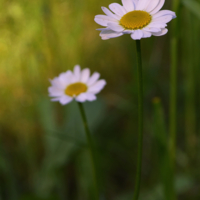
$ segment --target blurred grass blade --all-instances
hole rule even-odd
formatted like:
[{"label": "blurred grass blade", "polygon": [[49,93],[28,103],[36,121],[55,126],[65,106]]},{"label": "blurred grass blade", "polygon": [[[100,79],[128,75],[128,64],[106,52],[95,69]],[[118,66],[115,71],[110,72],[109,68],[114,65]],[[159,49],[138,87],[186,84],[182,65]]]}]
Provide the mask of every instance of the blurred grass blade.
[{"label": "blurred grass blade", "polygon": [[153,99],[154,113],[154,120],[155,136],[159,143],[157,143],[161,146],[159,147],[163,146],[161,147],[165,149],[167,148],[167,132],[165,124],[164,115],[161,103],[161,100],[157,97]]},{"label": "blurred grass blade", "polygon": [[173,186],[171,178],[172,178],[171,173],[171,169],[169,159],[168,143],[167,132],[165,124],[163,109],[159,98],[155,98],[153,99],[154,113],[154,136],[156,141],[156,145],[158,156],[159,166],[160,175],[163,187],[163,191],[165,198],[163,199],[169,200],[173,198],[173,194],[172,192],[174,187]]},{"label": "blurred grass blade", "polygon": [[[0,178],[1,176],[5,179],[4,188],[5,186],[6,195],[9,199],[13,200],[17,200],[18,198],[17,183],[13,168],[11,157],[9,155],[4,149],[4,147],[1,142],[1,137],[0,140]],[[3,189],[3,185],[1,185],[0,184],[0,195],[1,195],[1,186],[2,186]],[[0,200],[1,200],[1,196],[0,197]],[[0,183],[1,184],[1,181]]]},{"label": "blurred grass blade", "polygon": [[186,7],[187,8],[200,19],[200,3],[194,0],[182,0],[183,3]]},{"label": "blurred grass blade", "polygon": [[185,75],[185,129],[186,137],[185,141],[188,155],[189,160],[194,159],[194,157],[196,152],[197,140],[197,132],[196,128],[197,126],[196,122],[197,124],[196,118],[197,120],[196,105],[196,93],[197,95],[196,86],[197,81],[196,78],[196,70],[199,66],[199,65],[196,61],[196,57],[195,59],[196,53],[196,42],[194,38],[195,38],[196,29],[193,16],[190,12],[186,11],[185,14],[185,22],[187,27],[185,33],[184,33],[187,37],[186,33],[192,36],[187,39],[187,40],[183,41],[184,45],[185,46],[186,46],[188,50],[187,52],[183,51],[184,63],[183,61],[184,65],[183,67]]}]

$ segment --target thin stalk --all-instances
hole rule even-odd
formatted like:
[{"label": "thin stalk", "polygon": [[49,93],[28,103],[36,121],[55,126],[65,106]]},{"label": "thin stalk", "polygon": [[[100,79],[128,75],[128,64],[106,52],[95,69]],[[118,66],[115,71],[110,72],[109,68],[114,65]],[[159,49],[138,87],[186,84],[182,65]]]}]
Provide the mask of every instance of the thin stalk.
[{"label": "thin stalk", "polygon": [[[178,51],[177,46],[178,24],[178,20],[176,19],[172,21],[171,38],[171,61],[170,80],[170,119],[169,123],[170,139],[169,144],[170,142],[170,151],[172,163],[174,163],[175,155],[176,138],[177,120],[177,75],[177,68],[178,62],[177,64]],[[174,0],[173,2],[172,9],[177,14],[180,2],[180,0]]]},{"label": "thin stalk", "polygon": [[140,189],[141,175],[142,159],[142,155],[143,137],[143,83],[142,72],[142,68],[141,51],[140,40],[136,40],[136,44],[137,60],[138,78],[138,150],[137,165],[136,178],[135,183],[135,187],[133,200],[138,200],[139,196]]},{"label": "thin stalk", "polygon": [[95,162],[95,152],[94,154],[95,150],[93,144],[92,139],[88,125],[86,116],[83,105],[82,103],[78,103],[79,108],[83,122],[85,130],[86,135],[89,148],[91,159],[92,165],[92,169],[93,177],[94,187],[95,199],[98,200],[99,200],[99,193],[98,189],[97,178]]},{"label": "thin stalk", "polygon": [[171,62],[170,81],[170,119],[169,123],[170,139],[169,138],[170,149],[171,159],[172,163],[174,163],[176,150],[176,142],[177,116],[177,39],[173,37],[171,41]]},{"label": "thin stalk", "polygon": [[195,57],[196,50],[195,48],[196,46],[194,38],[195,36],[194,34],[196,33],[195,30],[194,18],[192,14],[186,11],[185,16],[188,24],[187,27],[186,38],[189,34],[191,36],[186,40],[185,38],[185,47],[189,49],[188,50],[185,54],[184,58],[186,59],[184,60],[185,66],[184,65],[185,72],[185,89],[186,87],[185,96],[185,119],[186,145],[188,156],[189,154],[190,161],[194,160],[195,156],[196,143],[198,140],[196,136],[196,107],[195,103],[196,91],[196,83],[195,70],[196,66]]},{"label": "thin stalk", "polygon": [[165,120],[163,108],[161,101],[158,97],[153,98],[154,114],[154,119],[153,123],[154,127],[154,131],[153,131],[155,139],[155,145],[157,148],[158,161],[159,173],[160,171],[159,177],[161,178],[164,197],[163,199],[167,200],[171,200],[173,196],[174,195],[170,192],[174,190],[173,187],[173,183],[172,185],[173,180],[171,174],[171,168],[170,164],[167,137],[167,129],[165,124]]},{"label": "thin stalk", "polygon": [[[171,169],[171,173],[173,189],[174,190],[170,192],[173,194],[170,200],[175,200],[176,196],[174,186],[174,169],[176,153],[176,142],[177,122],[177,73],[178,59],[177,61],[178,53],[178,46],[177,48],[178,42],[178,20],[176,19],[172,21],[171,38],[171,60],[170,79],[170,109],[169,118],[170,116],[169,123],[169,132],[170,136],[169,141],[170,164]],[[180,0],[173,0],[172,9],[178,15]]]}]

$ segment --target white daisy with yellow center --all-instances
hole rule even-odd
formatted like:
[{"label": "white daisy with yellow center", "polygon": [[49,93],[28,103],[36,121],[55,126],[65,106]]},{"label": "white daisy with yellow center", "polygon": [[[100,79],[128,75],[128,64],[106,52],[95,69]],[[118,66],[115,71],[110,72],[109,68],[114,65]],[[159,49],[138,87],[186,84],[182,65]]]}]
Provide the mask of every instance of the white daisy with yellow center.
[{"label": "white daisy with yellow center", "polygon": [[52,86],[48,88],[49,94],[50,97],[54,97],[50,100],[54,101],[58,101],[63,105],[67,104],[73,100],[74,99],[79,102],[89,101],[93,101],[96,100],[96,94],[100,92],[104,87],[106,85],[106,81],[102,79],[98,80],[100,76],[100,74],[96,72],[91,75],[93,76],[90,76],[90,71],[87,67],[81,71],[80,66],[76,64],[73,71],[68,70],[64,73],[62,73],[57,77],[52,80],[50,80],[52,85]]},{"label": "white daisy with yellow center", "polygon": [[147,38],[153,36],[151,35],[157,36],[161,36],[167,33],[169,31],[166,27],[168,22],[177,17],[175,13],[169,10],[164,10],[160,11],[164,4],[166,0],[122,0],[123,7],[117,3],[113,3],[109,5],[110,10],[104,7],[102,7],[103,12],[107,15],[96,15],[94,21],[99,24],[107,28],[96,29],[101,31],[100,35],[103,40],[118,37],[124,34],[131,34],[131,38],[135,40],[139,40],[142,38]]}]

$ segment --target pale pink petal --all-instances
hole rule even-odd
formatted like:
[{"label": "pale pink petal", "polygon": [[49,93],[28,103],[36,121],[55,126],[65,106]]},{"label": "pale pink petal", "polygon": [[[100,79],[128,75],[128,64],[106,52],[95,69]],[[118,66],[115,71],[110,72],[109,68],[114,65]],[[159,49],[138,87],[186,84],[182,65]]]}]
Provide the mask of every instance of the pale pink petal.
[{"label": "pale pink petal", "polygon": [[151,37],[152,34],[149,32],[147,32],[143,30],[142,29],[143,33],[143,38],[147,38]]},{"label": "pale pink petal", "polygon": [[162,30],[159,28],[152,27],[151,27],[148,26],[142,29],[145,31],[154,33],[152,32],[160,32]]},{"label": "pale pink petal", "polygon": [[171,15],[164,15],[166,16],[157,17],[157,18],[152,20],[152,22],[158,22],[167,23],[172,20],[173,16]]},{"label": "pale pink petal", "polygon": [[66,96],[62,96],[59,101],[61,101],[59,102],[63,105],[70,103],[73,99],[72,97]]},{"label": "pale pink petal", "polygon": [[109,28],[114,31],[118,32],[122,32],[124,29],[125,28],[120,25],[111,23],[108,23],[108,28]]},{"label": "pale pink petal", "polygon": [[150,0],[149,3],[148,3],[146,8],[145,11],[150,12],[155,9],[158,5],[160,1],[161,0]]},{"label": "pale pink petal", "polygon": [[167,25],[165,23],[157,22],[153,22],[147,27],[152,28],[159,28],[157,29],[165,28]]},{"label": "pale pink petal", "polygon": [[106,85],[106,81],[104,80],[100,80],[98,81],[88,89],[88,92],[91,93],[96,94],[100,92],[104,87]]},{"label": "pale pink petal", "polygon": [[100,76],[100,74],[96,72],[94,73],[93,74],[89,79],[87,83],[88,87],[89,86],[93,85],[99,78]]},{"label": "pale pink petal", "polygon": [[169,30],[165,28],[163,29],[159,32],[155,33],[152,33],[152,35],[156,36],[160,36],[165,35],[168,31]]},{"label": "pale pink petal", "polygon": [[132,0],[122,0],[122,3],[127,12],[129,12],[135,10],[135,6]]},{"label": "pale pink petal", "polygon": [[136,10],[145,10],[149,2],[149,1],[153,1],[151,0],[140,0],[137,5]]},{"label": "pale pink petal", "polygon": [[124,7],[117,3],[113,3],[109,5],[110,10],[114,12],[116,14],[121,17],[125,14],[126,14],[126,10],[123,8]]},{"label": "pale pink petal", "polygon": [[153,19],[155,19],[159,17],[161,17],[167,15],[171,15],[173,19],[177,17],[176,16],[175,12],[168,10],[162,10],[153,15]]},{"label": "pale pink petal", "polygon": [[82,102],[83,102],[87,100],[87,96],[86,93],[82,93],[75,98],[77,100],[75,101]]},{"label": "pale pink petal", "polygon": [[80,78],[81,73],[81,69],[79,65],[75,65],[74,70],[74,75],[76,76],[77,80],[77,82]]},{"label": "pale pink petal", "polygon": [[96,96],[95,95],[91,93],[87,93],[86,96],[88,98],[85,98],[89,101],[93,101],[96,100]]},{"label": "pale pink petal", "polygon": [[120,17],[118,15],[114,14],[108,9],[106,7],[102,7],[103,12],[108,16],[112,18],[115,18],[116,20],[120,20]]},{"label": "pale pink petal", "polygon": [[131,38],[135,40],[139,40],[143,37],[143,33],[142,30],[136,30],[131,34]]},{"label": "pale pink petal", "polygon": [[115,19],[111,17],[104,15],[96,15],[94,21],[99,24],[103,26],[107,26],[108,23],[115,23],[113,22],[117,23],[119,22]]},{"label": "pale pink petal", "polygon": [[63,89],[52,86],[48,88],[49,96],[54,97],[60,96],[64,95],[64,90]]},{"label": "pale pink petal", "polygon": [[90,71],[89,68],[85,68],[87,69],[83,69],[81,75],[80,82],[86,83],[88,80],[90,75]]},{"label": "pale pink petal", "polygon": [[165,0],[160,0],[158,4],[150,13],[152,15],[158,12],[163,6],[165,2]]},{"label": "pale pink petal", "polygon": [[69,69],[68,71],[60,74],[58,78],[58,79],[60,83],[59,82],[60,86],[60,87],[64,87],[69,83],[70,83],[71,78],[73,75],[73,74]]},{"label": "pale pink petal", "polygon": [[106,29],[100,29],[102,30],[100,34],[101,38],[104,40],[112,38],[118,37],[124,34],[122,33],[118,33],[108,28],[104,28]]}]

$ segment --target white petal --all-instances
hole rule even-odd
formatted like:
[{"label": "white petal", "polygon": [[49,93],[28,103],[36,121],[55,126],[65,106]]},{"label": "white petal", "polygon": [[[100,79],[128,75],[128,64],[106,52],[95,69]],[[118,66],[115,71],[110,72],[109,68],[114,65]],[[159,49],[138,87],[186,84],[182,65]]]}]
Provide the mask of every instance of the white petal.
[{"label": "white petal", "polygon": [[122,3],[126,11],[129,12],[135,10],[135,6],[132,0],[122,0]]},{"label": "white petal", "polygon": [[149,1],[149,2],[145,10],[145,11],[150,12],[157,7],[160,1],[161,0],[153,0]]},{"label": "white petal", "polygon": [[168,31],[168,29],[162,29],[161,31],[156,33],[152,33],[152,35],[156,36],[160,36],[165,35]]},{"label": "white petal", "polygon": [[89,79],[87,83],[88,87],[89,86],[93,85],[99,78],[100,76],[100,74],[96,72],[94,73],[93,74]]},{"label": "white petal", "polygon": [[59,101],[61,101],[59,102],[63,105],[67,104],[73,100],[73,98],[65,95],[66,96],[62,96]]},{"label": "white petal", "polygon": [[117,20],[111,17],[104,15],[96,15],[94,21],[99,24],[103,26],[107,26],[107,24],[111,22],[111,23],[115,22],[119,22]]},{"label": "white petal", "polygon": [[147,32],[143,30],[142,29],[143,33],[143,38],[147,38],[151,37],[152,34],[149,32]]},{"label": "white petal", "polygon": [[158,12],[163,6],[165,2],[165,0],[160,0],[158,4],[150,13],[152,15]]},{"label": "white petal", "polygon": [[86,98],[88,101],[92,101],[96,100],[96,96],[94,94],[90,93],[86,93]]},{"label": "white petal", "polygon": [[116,14],[121,17],[125,14],[126,14],[126,10],[119,4],[117,3],[113,3],[109,5],[110,10],[114,12]]},{"label": "white petal", "polygon": [[101,39],[104,40],[108,40],[109,39],[118,37],[124,35],[121,33],[116,33],[114,36],[114,34],[111,36],[112,35],[108,36],[101,36]]},{"label": "white petal", "polygon": [[137,6],[139,0],[132,0],[135,6]]},{"label": "white petal", "polygon": [[61,89],[65,88],[66,84],[62,84],[62,83],[57,76],[56,79],[55,77],[52,81],[51,79],[50,81],[52,85],[52,86],[60,88],[63,88]]},{"label": "white petal", "polygon": [[59,101],[60,99],[60,97],[55,97],[57,98],[52,98],[51,101]]},{"label": "white petal", "polygon": [[120,25],[111,23],[108,23],[108,28],[109,28],[114,31],[118,32],[122,32],[124,29],[125,28]]},{"label": "white petal", "polygon": [[135,31],[133,30],[125,30],[124,29],[123,34],[131,34]]},{"label": "white petal", "polygon": [[74,73],[71,77],[69,84],[70,83],[80,82],[80,76],[76,76]]},{"label": "white petal", "polygon": [[173,16],[169,15],[164,15],[166,16],[157,17],[157,18],[152,20],[152,22],[158,22],[167,23],[172,20]]},{"label": "white petal", "polygon": [[81,71],[80,66],[79,65],[75,65],[74,70],[74,74],[76,77],[78,81],[80,79]]},{"label": "white petal", "polygon": [[160,32],[161,30],[162,29],[158,28],[147,26],[148,27],[144,27],[143,30],[149,32],[153,33],[154,32]]},{"label": "white petal", "polygon": [[106,85],[106,81],[104,80],[100,80],[98,81],[88,89],[88,92],[91,93],[96,94],[100,92],[104,87]]},{"label": "white petal", "polygon": [[175,12],[168,10],[162,10],[153,15],[153,19],[155,19],[159,17],[167,15],[171,15],[173,19],[177,17],[176,16]]},{"label": "white petal", "polygon": [[71,80],[73,76],[72,72],[69,70],[67,72],[63,73],[60,74],[58,78],[60,86],[61,87],[63,88],[64,87],[71,82]]},{"label": "white petal", "polygon": [[102,36],[101,39],[103,40],[107,40],[111,38],[111,37]]},{"label": "white petal", "polygon": [[83,102],[87,100],[87,96],[86,93],[82,93],[75,98],[77,100],[75,101],[82,102]]},{"label": "white petal", "polygon": [[136,10],[145,10],[149,2],[150,1],[152,0],[140,0],[137,5]]},{"label": "white petal", "polygon": [[106,28],[104,29],[100,29],[102,30],[100,34],[101,38],[104,40],[112,38],[118,37],[124,34],[122,33],[118,33],[110,29]]},{"label": "white petal", "polygon": [[165,23],[157,22],[152,22],[151,25],[150,23],[148,27],[151,28],[159,28],[157,29],[165,28],[167,25]]},{"label": "white petal", "polygon": [[64,90],[53,86],[52,86],[48,88],[49,96],[54,97],[56,97],[64,95]]},{"label": "white petal", "polygon": [[102,7],[103,12],[108,16],[116,19],[116,20],[120,20],[120,17],[114,14],[108,9],[106,7]]},{"label": "white petal", "polygon": [[143,32],[140,30],[136,30],[131,34],[131,38],[135,40],[140,40],[143,36]]},{"label": "white petal", "polygon": [[88,80],[90,75],[90,71],[87,67],[86,69],[82,70],[80,81],[84,83],[86,83]]}]

